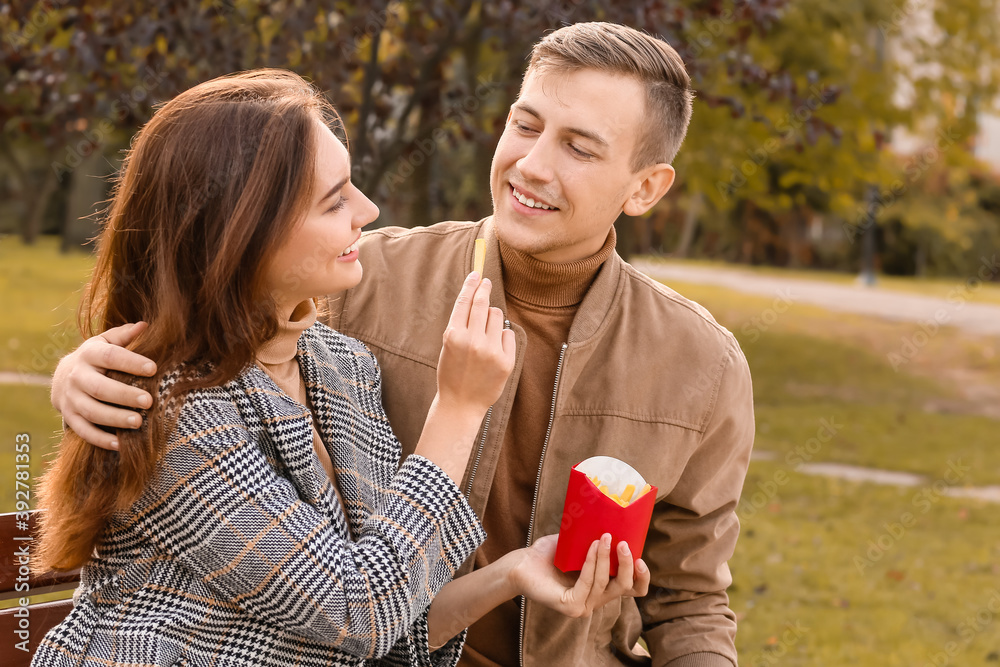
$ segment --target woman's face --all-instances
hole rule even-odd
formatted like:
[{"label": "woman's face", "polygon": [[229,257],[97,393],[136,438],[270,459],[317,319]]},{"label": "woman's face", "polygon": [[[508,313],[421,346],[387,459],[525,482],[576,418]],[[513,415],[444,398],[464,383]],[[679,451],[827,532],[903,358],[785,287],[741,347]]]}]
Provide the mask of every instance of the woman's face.
[{"label": "woman's face", "polygon": [[304,219],[297,224],[284,240],[268,265],[268,286],[282,312],[289,313],[295,305],[308,298],[339,292],[356,286],[362,277],[362,269],[358,255],[358,244],[362,227],[376,219],[379,213],[378,207],[350,182],[350,161],[348,151],[326,126],[317,122],[316,186],[312,201]]}]

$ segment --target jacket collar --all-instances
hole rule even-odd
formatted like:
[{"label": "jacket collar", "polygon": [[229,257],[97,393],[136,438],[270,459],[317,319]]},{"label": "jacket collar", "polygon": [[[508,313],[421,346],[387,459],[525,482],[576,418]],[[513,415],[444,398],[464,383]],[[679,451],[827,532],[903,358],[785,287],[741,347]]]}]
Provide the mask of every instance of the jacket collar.
[{"label": "jacket collar", "polygon": [[[357,392],[368,390],[363,386],[358,386],[357,381],[329,349],[319,342],[315,326],[306,330],[298,341],[300,366],[309,399],[312,404],[316,427],[327,449],[337,476],[337,488],[340,492],[347,513],[352,535],[359,535],[365,521],[376,510],[379,501],[372,464],[371,443],[365,439],[371,435],[363,429],[358,430],[357,418],[347,411],[359,409]],[[315,469],[327,483],[327,476],[314,455]],[[331,495],[333,506],[339,506],[335,496]]]},{"label": "jacket collar", "polygon": [[[578,309],[569,333],[569,343],[584,343],[596,335],[620,293],[623,261],[614,250],[601,267]],[[486,262],[484,268],[484,277],[488,278],[496,285],[503,286],[499,244],[492,215],[483,219],[477,237],[486,239]],[[491,296],[491,305],[499,308],[507,313],[504,289],[493,289]],[[472,270],[474,239],[470,239],[470,250],[466,253],[469,258],[469,272]]]},{"label": "jacket collar", "polygon": [[[298,360],[313,413],[283,392],[264,370],[254,364],[244,376],[245,390],[250,395],[260,423],[270,441],[262,444],[268,456],[276,458],[279,472],[283,469],[302,499],[312,505],[348,536],[359,533],[366,518],[373,512],[377,502],[372,485],[362,478],[367,471],[358,467],[358,461],[368,461],[370,453],[359,451],[358,444],[336,430],[338,418],[344,421],[344,404],[353,393],[336,362],[321,346],[313,344],[314,335],[311,328],[305,331],[297,342]],[[348,516],[343,516],[332,484],[311,446],[313,422],[327,448],[336,471],[347,470],[362,473],[338,475],[338,485]]]}]

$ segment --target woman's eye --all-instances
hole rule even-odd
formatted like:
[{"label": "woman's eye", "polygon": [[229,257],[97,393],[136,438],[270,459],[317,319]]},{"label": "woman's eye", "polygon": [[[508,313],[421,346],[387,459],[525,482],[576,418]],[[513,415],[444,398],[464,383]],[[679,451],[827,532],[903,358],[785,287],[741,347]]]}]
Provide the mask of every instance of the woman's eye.
[{"label": "woman's eye", "polygon": [[336,204],[335,204],[329,209],[328,209],[327,213],[332,213],[337,212],[343,209],[347,201],[347,197],[341,197]]}]

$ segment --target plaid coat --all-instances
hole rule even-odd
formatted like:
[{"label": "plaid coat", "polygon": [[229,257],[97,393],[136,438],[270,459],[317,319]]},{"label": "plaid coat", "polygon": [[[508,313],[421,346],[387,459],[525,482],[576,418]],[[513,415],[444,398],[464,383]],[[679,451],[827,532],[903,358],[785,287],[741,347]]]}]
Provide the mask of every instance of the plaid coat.
[{"label": "plaid coat", "polygon": [[313,450],[309,410],[282,392],[265,372],[255,366],[227,385],[196,392],[187,397],[152,484],[131,509],[112,518],[93,561],[84,568],[73,612],[45,636],[32,665],[278,665],[455,665],[460,654],[464,633],[433,654],[428,653],[427,609],[432,598],[486,536],[459,489],[441,469],[423,457],[411,456],[399,467],[400,448],[382,409],[379,369],[364,344],[316,323],[300,336],[298,358],[319,430],[333,460],[347,517]]}]

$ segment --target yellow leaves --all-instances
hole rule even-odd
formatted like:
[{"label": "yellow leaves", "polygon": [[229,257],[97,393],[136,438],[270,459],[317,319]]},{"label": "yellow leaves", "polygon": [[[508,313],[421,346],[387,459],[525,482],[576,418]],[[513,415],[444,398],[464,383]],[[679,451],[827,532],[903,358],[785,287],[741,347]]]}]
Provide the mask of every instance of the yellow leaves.
[{"label": "yellow leaves", "polygon": [[261,16],[256,22],[257,31],[261,41],[261,48],[268,49],[275,36],[278,34],[281,28],[281,24],[269,16]]},{"label": "yellow leaves", "polygon": [[155,48],[156,52],[163,56],[167,55],[168,49],[168,43],[166,37],[161,33],[156,36],[155,41]]},{"label": "yellow leaves", "polygon": [[957,222],[959,218],[959,211],[958,207],[954,202],[950,202],[947,207],[945,216],[946,220],[949,224],[953,224]]}]

